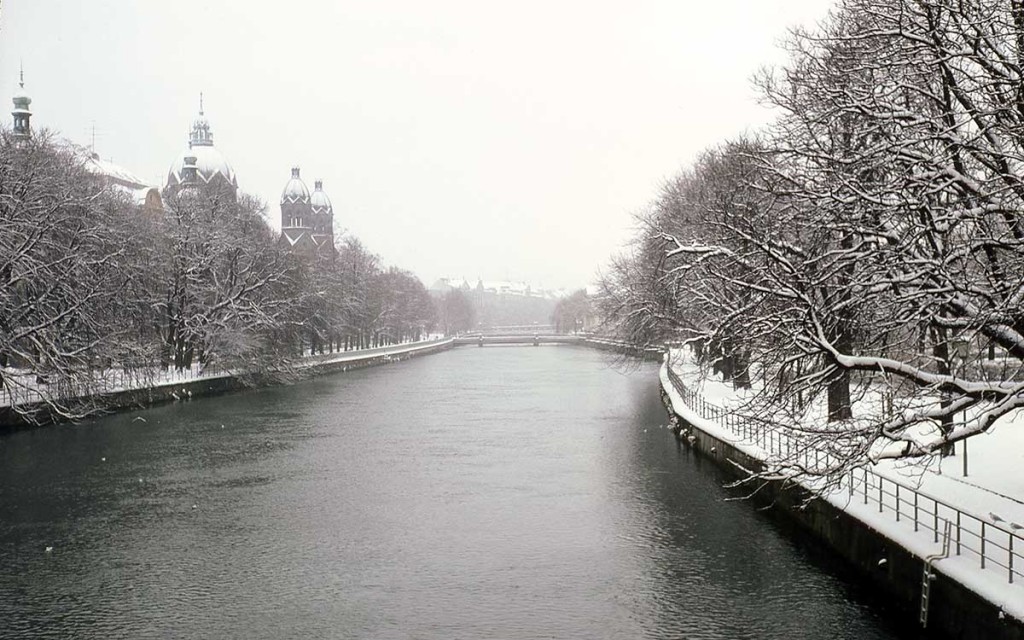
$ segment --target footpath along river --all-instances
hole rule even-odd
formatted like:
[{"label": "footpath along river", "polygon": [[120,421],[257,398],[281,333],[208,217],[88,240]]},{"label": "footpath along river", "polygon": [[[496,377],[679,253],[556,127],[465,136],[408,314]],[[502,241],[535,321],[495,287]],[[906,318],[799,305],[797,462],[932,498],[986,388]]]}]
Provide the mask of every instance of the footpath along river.
[{"label": "footpath along river", "polygon": [[0,638],[494,638],[885,639],[906,637],[869,603],[869,596],[743,500],[730,502],[719,471],[682,450],[665,428],[655,365],[646,363],[626,372],[611,366],[608,354],[578,347],[467,347],[401,363],[303,382],[104,417],[78,426],[64,425],[0,434]]}]

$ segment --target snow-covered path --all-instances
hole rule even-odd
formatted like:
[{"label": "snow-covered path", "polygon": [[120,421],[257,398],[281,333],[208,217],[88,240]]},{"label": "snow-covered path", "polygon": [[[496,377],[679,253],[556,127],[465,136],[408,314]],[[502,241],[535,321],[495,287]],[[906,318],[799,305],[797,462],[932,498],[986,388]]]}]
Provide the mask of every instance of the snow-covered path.
[{"label": "snow-covered path", "polygon": [[[1024,425],[1007,425],[992,434],[971,439],[969,446],[969,477],[961,478],[960,458],[948,458],[940,473],[937,465],[887,460],[845,476],[839,487],[824,492],[825,499],[923,558],[940,552],[947,521],[950,529],[950,557],[936,562],[935,569],[964,584],[1018,619],[1024,620],[1024,473]],[[784,433],[746,422],[730,411],[746,399],[725,383],[702,376],[698,367],[673,357],[672,376],[666,363],[661,369],[661,381],[677,413],[694,426],[762,461],[788,454],[791,443]],[[799,482],[814,491],[814,480],[804,479]],[[809,451],[800,454],[812,457],[822,453]]]}]

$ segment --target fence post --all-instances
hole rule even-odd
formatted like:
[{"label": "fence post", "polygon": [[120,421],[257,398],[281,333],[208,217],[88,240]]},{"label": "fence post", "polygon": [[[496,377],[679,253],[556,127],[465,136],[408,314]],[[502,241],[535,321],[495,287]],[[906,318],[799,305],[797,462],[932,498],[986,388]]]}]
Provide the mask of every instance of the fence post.
[{"label": "fence post", "polygon": [[960,546],[961,544],[961,513],[958,508],[956,511],[956,554],[959,556],[961,552]]},{"label": "fence post", "polygon": [[980,538],[981,542],[980,546],[981,550],[981,568],[984,569],[985,567],[985,560],[986,524],[983,519],[981,522],[981,534]]},{"label": "fence post", "polygon": [[[895,504],[896,512],[896,521],[899,522],[900,520],[900,483],[895,483],[895,494],[896,506]],[[916,522],[916,515],[915,520]]]},{"label": "fence post", "polygon": [[878,493],[879,509],[879,513],[883,512],[884,499],[883,488],[884,478],[881,476],[876,476],[878,479]]}]

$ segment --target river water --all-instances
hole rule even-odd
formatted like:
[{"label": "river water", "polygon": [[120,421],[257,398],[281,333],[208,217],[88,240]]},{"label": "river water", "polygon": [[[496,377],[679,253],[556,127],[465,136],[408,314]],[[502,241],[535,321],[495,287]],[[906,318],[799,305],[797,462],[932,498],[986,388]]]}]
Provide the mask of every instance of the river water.
[{"label": "river water", "polygon": [[749,639],[897,638],[899,633],[865,601],[866,597],[744,501],[730,501],[719,472],[679,448],[666,428],[653,364],[622,372],[603,353],[575,347],[468,348],[273,389],[262,389],[106,417],[92,422],[21,431],[0,436],[0,638],[637,638]]}]

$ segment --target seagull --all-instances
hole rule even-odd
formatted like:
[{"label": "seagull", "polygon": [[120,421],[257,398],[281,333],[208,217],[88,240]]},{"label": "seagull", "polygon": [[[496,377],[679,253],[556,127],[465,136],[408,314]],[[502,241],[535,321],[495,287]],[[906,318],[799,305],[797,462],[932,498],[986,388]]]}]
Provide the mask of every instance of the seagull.
[{"label": "seagull", "polygon": [[53,546],[49,546],[45,547],[45,552],[48,553],[52,553],[52,552],[54,548]]},{"label": "seagull", "polygon": [[1018,530],[1024,529],[1024,526],[1021,525],[1014,522],[1010,522],[1009,524],[1011,528],[1011,529]]},{"label": "seagull", "polygon": [[194,510],[196,510],[198,505],[194,504],[190,507]]},{"label": "seagull", "polygon": [[993,522],[1003,522],[1004,520],[1003,518],[994,513],[990,512],[988,514],[990,518]]},{"label": "seagull", "polygon": [[878,561],[877,565],[880,567],[885,566],[887,563],[887,558],[882,558]]},{"label": "seagull", "polygon": [[106,462],[106,457],[102,457],[101,460],[102,462]]},{"label": "seagull", "polygon": [[140,416],[138,416],[133,419],[133,423],[135,421],[147,422],[147,421],[144,417]]}]

